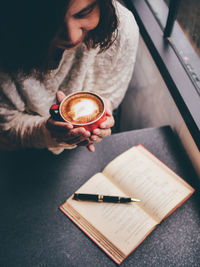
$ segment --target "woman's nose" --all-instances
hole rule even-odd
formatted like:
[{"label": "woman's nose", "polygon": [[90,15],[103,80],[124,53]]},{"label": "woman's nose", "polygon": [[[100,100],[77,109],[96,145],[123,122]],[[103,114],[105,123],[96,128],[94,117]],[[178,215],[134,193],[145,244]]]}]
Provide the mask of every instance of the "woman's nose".
[{"label": "woman's nose", "polygon": [[76,44],[78,42],[82,40],[83,36],[83,30],[80,23],[77,21],[72,19],[66,23],[67,33],[68,40],[67,41],[72,44]]}]

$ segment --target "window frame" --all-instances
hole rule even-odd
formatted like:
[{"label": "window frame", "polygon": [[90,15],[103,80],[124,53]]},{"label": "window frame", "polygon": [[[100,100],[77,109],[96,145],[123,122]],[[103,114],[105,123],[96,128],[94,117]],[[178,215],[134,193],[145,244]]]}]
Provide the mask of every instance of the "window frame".
[{"label": "window frame", "polygon": [[[172,47],[168,38],[164,38],[164,33],[159,24],[148,4],[147,4],[145,0],[123,0],[126,7],[132,11],[138,24],[140,29],[140,33],[152,56],[163,78],[171,95],[175,102],[189,130],[191,135],[199,150],[200,150],[200,98],[194,85],[173,47]],[[183,36],[181,31],[177,31],[181,39]],[[180,27],[177,23],[174,27]]]}]

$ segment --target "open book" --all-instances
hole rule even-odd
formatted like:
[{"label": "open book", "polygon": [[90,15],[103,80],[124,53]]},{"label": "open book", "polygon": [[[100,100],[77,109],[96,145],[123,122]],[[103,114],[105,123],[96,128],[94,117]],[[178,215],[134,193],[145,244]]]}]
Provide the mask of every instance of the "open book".
[{"label": "open book", "polygon": [[82,186],[76,191],[79,193],[85,193],[120,196],[130,196],[141,200],[141,202],[124,204],[120,203],[104,203],[74,200],[72,196],[59,208],[77,225],[100,247],[119,265],[154,229],[159,223],[171,213],[187,199],[188,199],[195,190],[141,145],[138,145],[128,150],[117,157],[106,166],[102,172],[94,175]]}]

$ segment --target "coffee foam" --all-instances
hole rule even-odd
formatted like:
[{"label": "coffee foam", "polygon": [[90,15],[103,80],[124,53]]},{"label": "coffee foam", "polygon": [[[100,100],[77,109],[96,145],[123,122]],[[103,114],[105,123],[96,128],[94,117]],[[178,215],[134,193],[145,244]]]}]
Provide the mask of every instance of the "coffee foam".
[{"label": "coffee foam", "polygon": [[80,101],[73,105],[71,110],[74,116],[71,118],[75,121],[78,120],[82,117],[89,117],[93,116],[93,115],[98,113],[99,109],[98,105],[92,100],[90,99],[81,99]]},{"label": "coffee foam", "polygon": [[61,111],[64,117],[69,121],[73,123],[80,124],[82,124],[90,122],[95,120],[102,114],[103,110],[103,104],[101,100],[95,96],[87,93],[79,93],[79,94],[71,96],[62,104],[62,108]]}]

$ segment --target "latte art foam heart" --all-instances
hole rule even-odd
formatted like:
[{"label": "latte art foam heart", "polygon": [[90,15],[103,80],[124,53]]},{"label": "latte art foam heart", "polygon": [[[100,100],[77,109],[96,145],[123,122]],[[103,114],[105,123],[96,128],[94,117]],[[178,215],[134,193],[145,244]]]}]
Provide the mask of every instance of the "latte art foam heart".
[{"label": "latte art foam heart", "polygon": [[96,116],[97,112],[98,114],[99,108],[98,106],[93,100],[89,99],[80,99],[78,103],[74,104],[71,111],[73,115],[72,116],[74,121],[78,120],[82,117],[89,117]]},{"label": "latte art foam heart", "polygon": [[99,117],[100,117],[104,109],[104,106],[102,101],[96,96],[92,94],[86,93],[78,93],[76,94],[71,96],[65,100],[62,104],[61,108],[61,112],[65,119],[70,122],[72,123],[79,124],[83,124],[88,123],[94,121]]}]

